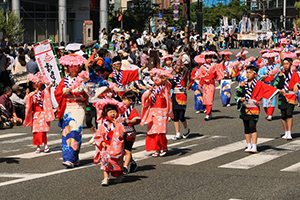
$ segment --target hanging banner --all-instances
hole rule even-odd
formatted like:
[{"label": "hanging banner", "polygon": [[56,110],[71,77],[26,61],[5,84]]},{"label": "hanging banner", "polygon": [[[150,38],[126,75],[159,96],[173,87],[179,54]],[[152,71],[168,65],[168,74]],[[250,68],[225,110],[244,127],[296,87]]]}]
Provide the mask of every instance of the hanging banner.
[{"label": "hanging banner", "polygon": [[226,30],[228,30],[228,25],[229,27],[228,21],[228,17],[223,16],[223,21],[225,29]]},{"label": "hanging banner", "polygon": [[61,78],[60,73],[52,47],[51,43],[49,40],[47,41],[33,46],[35,58],[37,63],[39,67],[40,72],[49,79],[51,83],[55,83],[51,89],[51,98],[54,109],[58,107],[58,105],[54,95],[54,92],[58,85],[61,81]]},{"label": "hanging banner", "polygon": [[232,21],[232,26],[236,25],[236,19],[232,18],[231,23]]},{"label": "hanging banner", "polygon": [[254,22],[253,29],[254,32],[258,31],[258,18],[254,18]]}]

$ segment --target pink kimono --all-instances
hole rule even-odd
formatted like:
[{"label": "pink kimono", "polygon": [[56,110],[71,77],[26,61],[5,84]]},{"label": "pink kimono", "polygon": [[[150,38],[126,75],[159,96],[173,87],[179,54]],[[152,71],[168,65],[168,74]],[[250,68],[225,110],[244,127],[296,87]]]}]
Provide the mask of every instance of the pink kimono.
[{"label": "pink kimono", "polygon": [[47,140],[46,133],[50,131],[50,121],[53,121],[55,118],[54,111],[53,113],[51,98],[50,94],[50,90],[51,89],[47,88],[42,91],[41,96],[41,103],[37,102],[37,99],[33,96],[31,97],[27,96],[26,99],[26,109],[25,114],[26,114],[24,122],[24,126],[27,127],[31,126],[32,127],[33,139],[33,145],[42,145],[42,143],[46,144]]},{"label": "pink kimono", "polygon": [[202,86],[203,94],[203,103],[206,107],[207,111],[207,115],[210,115],[211,111],[211,108],[213,104],[215,89],[215,80],[219,81],[224,78],[224,70],[221,64],[215,64],[217,65],[211,64],[212,65],[205,64],[200,67],[198,75],[196,77],[199,81],[199,90],[200,90]]},{"label": "pink kimono", "polygon": [[[97,147],[95,156],[94,157],[94,163],[96,164],[101,163],[101,170],[109,172],[111,172],[112,176],[116,177],[122,175],[123,169],[123,159],[125,151],[124,150],[124,143],[123,134],[126,132],[124,127],[122,124],[118,123],[117,124],[112,131],[114,133],[110,136],[111,138],[108,137],[109,132],[107,130],[104,125],[104,123],[107,123],[108,127],[112,127],[112,123],[106,120],[104,120],[104,122],[100,125],[94,138],[96,147]],[[102,143],[105,142],[106,144],[106,148],[103,148]]]},{"label": "pink kimono", "polygon": [[167,141],[166,137],[168,122],[169,117],[173,117],[171,96],[170,93],[171,85],[168,81],[163,87],[160,92],[157,96],[156,101],[153,106],[151,98],[146,98],[146,94],[150,91],[145,92],[142,97],[142,109],[141,124],[142,126],[147,125],[148,127],[147,131],[146,146],[146,151],[150,151],[167,150]]}]

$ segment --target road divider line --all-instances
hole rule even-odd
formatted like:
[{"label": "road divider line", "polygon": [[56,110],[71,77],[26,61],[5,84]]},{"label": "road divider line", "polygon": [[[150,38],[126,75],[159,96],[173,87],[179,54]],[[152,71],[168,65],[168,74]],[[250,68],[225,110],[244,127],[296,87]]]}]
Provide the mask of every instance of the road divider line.
[{"label": "road divider line", "polygon": [[[244,140],[237,142],[233,143],[223,146],[214,148],[210,150],[207,150],[192,154],[188,156],[183,157],[173,160],[162,163],[165,164],[184,165],[191,165],[206,161],[223,155],[239,150],[246,148],[246,144],[245,140]],[[273,140],[273,138],[259,138],[259,143],[269,142],[267,141]]]},{"label": "road divider line", "polygon": [[300,162],[299,162],[295,164],[281,170],[279,171],[293,172],[299,172],[300,170]]},{"label": "road divider line", "polygon": [[6,134],[0,135],[0,139],[12,137],[24,135],[29,134],[27,133],[9,133],[11,134]]},{"label": "road divider line", "polygon": [[300,140],[295,140],[297,141],[290,142],[286,144],[278,146],[273,149],[269,149],[265,151],[259,152],[261,153],[251,155],[246,157],[227,164],[219,166],[219,168],[243,169],[249,169],[268,162],[275,159],[290,153],[300,150]]}]

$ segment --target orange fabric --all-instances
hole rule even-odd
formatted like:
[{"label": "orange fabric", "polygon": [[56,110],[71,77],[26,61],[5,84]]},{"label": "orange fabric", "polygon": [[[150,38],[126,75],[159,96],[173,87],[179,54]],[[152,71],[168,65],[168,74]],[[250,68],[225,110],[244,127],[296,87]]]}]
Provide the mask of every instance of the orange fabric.
[{"label": "orange fabric", "polygon": [[167,145],[168,141],[166,137],[166,134],[150,134],[152,135],[147,135],[146,140],[146,151],[152,151],[167,150]]},{"label": "orange fabric", "polygon": [[42,143],[47,144],[47,139],[46,132],[36,132],[34,133],[33,134],[33,145],[42,145],[44,144]]}]

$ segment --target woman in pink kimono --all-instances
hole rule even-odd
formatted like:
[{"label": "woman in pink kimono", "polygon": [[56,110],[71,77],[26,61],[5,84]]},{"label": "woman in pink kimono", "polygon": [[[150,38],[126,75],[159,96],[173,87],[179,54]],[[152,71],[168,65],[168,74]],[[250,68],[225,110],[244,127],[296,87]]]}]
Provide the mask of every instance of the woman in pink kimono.
[{"label": "woman in pink kimono", "polygon": [[[25,114],[26,114],[24,122],[24,126],[27,127],[31,126],[33,135],[33,145],[37,145],[36,154],[41,152],[40,146],[44,144],[44,152],[46,153],[50,151],[49,147],[47,145],[47,138],[46,133],[50,131],[50,121],[53,121],[55,118],[52,106],[50,91],[50,88],[54,85],[52,84],[50,85],[50,81],[40,73],[35,74],[37,75],[32,74],[28,75],[27,79],[33,83],[34,91],[30,93],[26,96],[26,110]],[[43,84],[49,85],[46,89],[42,89]]]},{"label": "woman in pink kimono", "polygon": [[122,124],[122,120],[119,116],[124,114],[127,109],[123,103],[113,99],[109,99],[100,99],[96,104],[97,113],[101,112],[103,119],[103,123],[99,127],[94,137],[95,144],[96,148],[96,153],[94,159],[95,164],[101,163],[101,169],[104,173],[104,178],[102,181],[102,186],[109,186],[109,173],[116,178],[115,183],[120,183],[123,178],[123,159],[125,151],[124,150],[124,141],[123,134],[126,132],[124,127]]},{"label": "woman in pink kimono", "polygon": [[154,68],[149,72],[155,84],[154,86],[150,87],[150,89],[143,94],[142,99],[142,108],[141,125],[147,125],[148,129],[147,128],[146,147],[146,151],[156,151],[152,155],[153,157],[162,156],[166,155],[167,149],[167,140],[166,136],[168,123],[168,118],[173,117],[172,110],[172,104],[170,91],[171,89],[171,83],[167,79],[172,78],[171,73],[165,70]]},{"label": "woman in pink kimono", "polygon": [[207,51],[200,54],[205,56],[205,62],[206,63],[201,66],[197,75],[194,79],[199,80],[199,91],[202,87],[203,93],[203,103],[206,107],[206,115],[205,119],[206,121],[210,120],[212,115],[211,114],[214,96],[215,90],[215,80],[219,81],[224,78],[224,71],[222,65],[218,64],[212,63],[212,57],[216,55],[218,55],[213,51]]}]

